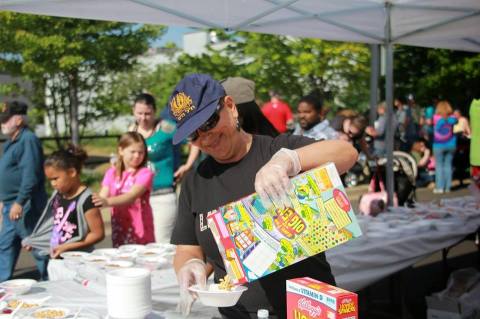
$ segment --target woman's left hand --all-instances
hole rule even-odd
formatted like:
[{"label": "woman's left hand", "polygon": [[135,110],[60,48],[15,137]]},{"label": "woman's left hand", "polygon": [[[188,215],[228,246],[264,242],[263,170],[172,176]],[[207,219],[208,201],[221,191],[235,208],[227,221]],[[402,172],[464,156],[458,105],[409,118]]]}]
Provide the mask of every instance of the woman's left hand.
[{"label": "woman's left hand", "polygon": [[262,201],[263,205],[267,208],[275,204],[280,205],[289,206],[289,201],[287,193],[291,190],[292,186],[289,177],[297,175],[301,170],[300,162],[296,151],[283,148],[275,154],[257,173],[255,180],[255,189]]}]

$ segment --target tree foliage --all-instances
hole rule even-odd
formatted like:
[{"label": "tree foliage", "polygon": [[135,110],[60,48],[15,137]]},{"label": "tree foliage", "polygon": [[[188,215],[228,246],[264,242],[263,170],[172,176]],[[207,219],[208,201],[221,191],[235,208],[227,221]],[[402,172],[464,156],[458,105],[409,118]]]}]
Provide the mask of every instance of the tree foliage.
[{"label": "tree foliage", "polygon": [[165,90],[166,86],[171,91],[176,82],[188,73],[199,72],[211,74],[215,79],[223,79],[229,76],[242,76],[256,81],[257,96],[260,100],[267,101],[269,90],[274,90],[280,93],[291,105],[295,105],[302,96],[312,92],[316,92],[332,103],[357,109],[367,105],[368,98],[369,54],[368,46],[348,43],[340,43],[315,39],[303,39],[265,34],[242,32],[226,33],[217,29],[218,36],[226,45],[209,46],[206,53],[198,56],[181,55],[174,66],[160,66],[156,73],[156,77],[163,80],[155,85],[152,91],[158,93],[162,102],[168,94]]},{"label": "tree foliage", "polygon": [[442,49],[434,49],[403,46],[397,46],[395,50],[394,64],[395,92],[395,96],[404,96],[410,93],[414,94],[418,103],[423,106],[430,104],[435,97],[449,100],[454,106],[466,111],[472,99],[480,97],[480,54]]},{"label": "tree foliage", "polygon": [[50,118],[54,133],[58,136],[60,133],[56,125],[62,117],[67,126],[67,132],[72,133],[73,143],[78,143],[80,127],[84,127],[93,117],[110,116],[117,113],[117,108],[106,109],[101,102],[113,94],[108,89],[112,74],[129,70],[136,64],[138,56],[147,50],[151,42],[163,35],[164,27],[86,20],[29,15],[6,12],[0,12],[0,40],[2,47],[0,54],[0,68],[14,75],[19,75],[33,82],[35,91],[31,99],[37,107],[43,107]]}]

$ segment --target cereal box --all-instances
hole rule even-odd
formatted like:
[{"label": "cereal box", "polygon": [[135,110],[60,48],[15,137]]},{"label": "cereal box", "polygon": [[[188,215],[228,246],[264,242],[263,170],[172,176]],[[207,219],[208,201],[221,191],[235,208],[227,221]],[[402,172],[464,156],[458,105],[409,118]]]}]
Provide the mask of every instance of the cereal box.
[{"label": "cereal box", "polygon": [[358,318],[358,299],[357,294],[336,287],[308,277],[287,280],[287,319],[354,319]]},{"label": "cereal box", "polygon": [[208,214],[208,223],[224,261],[227,272],[235,283],[243,283],[252,281],[302,260],[360,236],[361,231],[334,164],[330,163],[301,174],[291,179],[293,188],[289,196],[290,204],[286,206],[277,205],[266,209],[256,193],[218,208]]}]

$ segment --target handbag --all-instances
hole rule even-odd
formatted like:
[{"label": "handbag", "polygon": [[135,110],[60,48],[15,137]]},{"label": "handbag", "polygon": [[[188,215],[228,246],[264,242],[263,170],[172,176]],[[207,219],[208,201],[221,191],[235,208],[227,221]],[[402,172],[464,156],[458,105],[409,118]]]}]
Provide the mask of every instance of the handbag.
[{"label": "handbag", "polygon": [[[359,204],[359,211],[364,215],[376,216],[385,210],[388,204],[388,194],[385,188],[384,183],[380,175],[377,171],[372,178],[369,185],[368,192],[361,196]],[[397,195],[394,193],[393,206],[398,206],[398,202]],[[380,190],[376,192],[376,188],[377,178]]]}]

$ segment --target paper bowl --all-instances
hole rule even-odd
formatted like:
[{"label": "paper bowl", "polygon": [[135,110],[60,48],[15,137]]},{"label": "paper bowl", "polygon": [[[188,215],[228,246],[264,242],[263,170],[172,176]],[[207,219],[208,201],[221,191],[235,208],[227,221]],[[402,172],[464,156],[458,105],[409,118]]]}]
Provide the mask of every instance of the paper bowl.
[{"label": "paper bowl", "polygon": [[231,291],[223,290],[218,289],[218,284],[211,284],[208,289],[209,290],[202,289],[196,285],[189,287],[188,289],[193,292],[197,294],[200,302],[206,306],[221,307],[230,307],[235,305],[238,301],[243,292],[247,290],[248,288],[244,286],[235,286]]},{"label": "paper bowl", "polygon": [[110,259],[109,257],[101,255],[97,255],[91,254],[89,255],[84,257],[83,260],[87,263],[91,265],[100,266],[104,266]]},{"label": "paper bowl", "polygon": [[119,250],[115,248],[100,248],[102,249],[97,249],[92,252],[93,255],[98,255],[110,257],[114,257],[118,254]]},{"label": "paper bowl", "polygon": [[137,255],[137,253],[135,252],[120,252],[115,256],[115,260],[119,260],[134,261]]},{"label": "paper bowl", "polygon": [[132,261],[122,260],[113,260],[106,262],[104,266],[107,269],[112,269],[127,268],[132,267],[134,263]]},{"label": "paper bowl", "polygon": [[16,295],[26,294],[37,281],[32,279],[13,279],[15,280],[11,280],[0,283],[0,287],[6,290],[7,293],[15,294]]},{"label": "paper bowl", "polygon": [[174,252],[176,249],[176,245],[165,243],[150,243],[145,246],[148,248],[159,249],[163,251],[170,252]]},{"label": "paper bowl", "polygon": [[33,311],[30,315],[31,318],[38,319],[61,319],[66,317],[70,314],[70,310],[68,308],[58,307],[44,307],[37,310]]},{"label": "paper bowl", "polygon": [[131,253],[137,253],[145,250],[146,248],[146,246],[137,244],[126,244],[128,245],[123,245],[118,248],[119,252],[124,253],[122,252]]},{"label": "paper bowl", "polygon": [[171,264],[168,260],[167,258],[159,256],[141,256],[136,259],[136,263],[141,266],[150,270],[151,271],[162,268],[166,268],[170,266]]},{"label": "paper bowl", "polygon": [[162,256],[163,254],[163,253],[162,249],[153,248],[149,248],[143,251],[138,253],[138,256],[141,257],[147,257]]},{"label": "paper bowl", "polygon": [[78,261],[83,260],[84,257],[90,255],[89,253],[82,251],[68,251],[60,254],[60,258],[61,257],[65,260],[71,260]]}]

